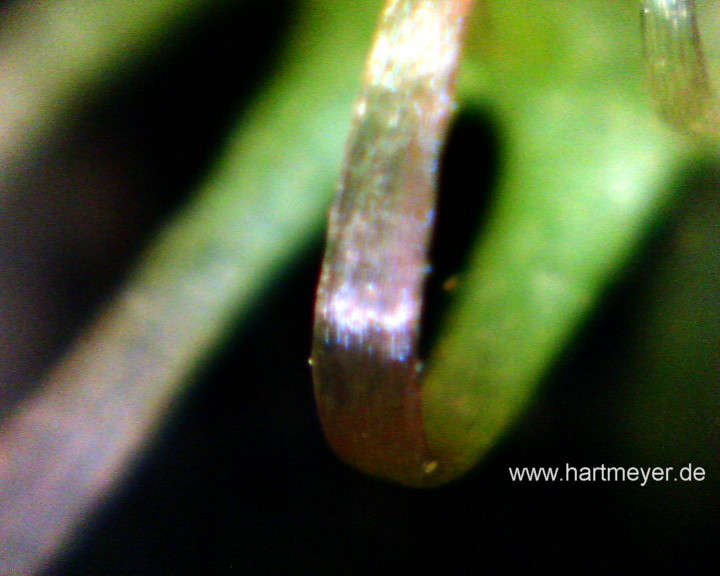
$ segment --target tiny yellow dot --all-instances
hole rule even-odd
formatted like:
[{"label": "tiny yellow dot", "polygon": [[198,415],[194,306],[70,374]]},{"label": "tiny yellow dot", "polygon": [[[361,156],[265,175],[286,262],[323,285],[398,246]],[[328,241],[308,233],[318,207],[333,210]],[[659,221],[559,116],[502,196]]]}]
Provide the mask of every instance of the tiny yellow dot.
[{"label": "tiny yellow dot", "polygon": [[451,276],[444,282],[442,287],[444,291],[449,292],[456,290],[458,287],[460,282],[459,281],[458,276]]}]

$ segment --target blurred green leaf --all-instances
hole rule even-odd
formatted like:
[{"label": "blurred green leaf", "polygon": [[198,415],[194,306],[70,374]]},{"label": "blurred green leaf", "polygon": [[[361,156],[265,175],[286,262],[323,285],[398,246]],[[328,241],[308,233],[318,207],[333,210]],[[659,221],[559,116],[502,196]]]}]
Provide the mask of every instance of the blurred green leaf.
[{"label": "blurred green leaf", "polygon": [[670,178],[690,158],[688,148],[657,121],[646,90],[635,2],[612,3],[590,0],[570,3],[552,0],[535,3],[509,1],[489,3],[489,24],[475,29],[475,34],[485,34],[483,54],[468,57],[484,59],[492,79],[484,97],[500,128],[503,150],[501,178],[491,218],[479,241],[454,309],[431,364],[425,397],[431,443],[452,456],[444,481],[472,467],[525,407],[550,365],[565,348],[579,324],[595,306],[633,254],[649,225],[658,217],[671,195]]}]

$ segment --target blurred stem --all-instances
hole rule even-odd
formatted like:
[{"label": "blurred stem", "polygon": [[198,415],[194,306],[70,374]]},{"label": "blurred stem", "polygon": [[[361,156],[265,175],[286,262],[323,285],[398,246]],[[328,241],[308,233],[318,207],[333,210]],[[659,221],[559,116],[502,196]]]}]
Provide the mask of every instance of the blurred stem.
[{"label": "blurred stem", "polygon": [[[343,150],[343,143],[366,49],[380,5],[374,1],[358,3],[348,11],[341,2],[306,2],[304,17],[287,52],[284,66],[237,128],[227,152],[209,176],[196,201],[165,228],[118,298],[84,334],[68,358],[52,373],[40,394],[30,399],[2,424],[0,443],[0,574],[31,573],[44,564],[103,493],[118,480],[123,468],[192,371],[226,331],[262,295],[264,288],[321,225]],[[338,58],[337,45],[343,45],[342,58]]]}]

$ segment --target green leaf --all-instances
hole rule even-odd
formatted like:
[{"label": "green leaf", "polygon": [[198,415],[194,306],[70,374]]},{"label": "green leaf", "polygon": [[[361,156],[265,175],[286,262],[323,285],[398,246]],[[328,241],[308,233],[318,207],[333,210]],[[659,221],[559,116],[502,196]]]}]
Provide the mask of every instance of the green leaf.
[{"label": "green leaf", "polygon": [[689,157],[688,149],[658,121],[645,89],[638,18],[634,2],[610,3],[591,0],[570,3],[550,0],[542,2],[501,1],[489,3],[490,26],[479,25],[473,32],[484,35],[485,54],[467,58],[485,58],[492,80],[478,85],[486,92],[478,97],[466,83],[462,88],[470,101],[486,101],[502,131],[503,153],[501,179],[490,221],[480,237],[469,269],[463,276],[462,289],[432,361],[425,396],[430,442],[452,458],[438,474],[438,483],[450,480],[472,467],[492,447],[528,403],[551,364],[568,344],[579,324],[587,316],[636,251],[644,233],[670,199],[669,179]]}]

